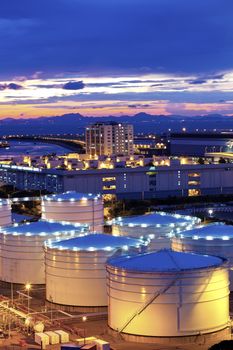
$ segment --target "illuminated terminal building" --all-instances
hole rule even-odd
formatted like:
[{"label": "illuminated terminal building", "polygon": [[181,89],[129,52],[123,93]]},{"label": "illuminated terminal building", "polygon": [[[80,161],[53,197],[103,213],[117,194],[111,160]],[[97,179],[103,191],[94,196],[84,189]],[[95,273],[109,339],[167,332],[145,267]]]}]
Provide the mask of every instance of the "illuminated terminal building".
[{"label": "illuminated terminal building", "polygon": [[176,234],[172,239],[172,249],[178,251],[189,252],[193,252],[203,254],[209,254],[218,256],[222,256],[228,259],[229,264],[230,268],[229,275],[230,273],[230,288],[232,292],[233,290],[233,230],[233,226],[220,223],[214,223],[203,226],[198,226],[195,228],[190,230],[186,230]]},{"label": "illuminated terminal building", "polygon": [[30,167],[25,167],[2,164],[0,164],[0,181],[6,184],[14,186],[19,189],[32,190],[44,190],[61,193],[68,191],[72,191],[90,193],[100,193],[105,196],[115,197],[118,199],[136,199],[167,198],[172,196],[183,197],[189,196],[229,194],[233,194],[233,164],[181,164],[178,162],[173,162],[169,165],[140,166],[135,168],[129,167],[122,167],[111,169],[91,169],[75,171],[70,171],[58,169],[45,169]]},{"label": "illuminated terminal building", "polygon": [[45,280],[44,251],[43,246],[45,241],[50,239],[53,240],[76,236],[84,234],[87,229],[87,227],[77,224],[75,225],[58,223],[54,223],[43,221],[39,221],[20,225],[16,224],[0,229],[0,244],[1,248],[0,265],[0,280],[7,282],[23,284],[29,283],[32,284],[44,284]]},{"label": "illuminated terminal building", "polygon": [[187,227],[191,228],[201,222],[199,218],[194,217],[181,215],[177,214],[173,214],[161,212],[152,212],[144,215],[127,217],[120,217],[112,220],[112,229],[113,235],[122,236],[128,236],[137,238],[141,238],[150,239],[149,250],[159,250],[162,248],[170,248],[171,242],[171,238],[175,233],[185,229]]},{"label": "illuminated terminal building", "polygon": [[60,305],[57,307],[72,311],[76,309],[84,311],[97,311],[102,308],[107,306],[106,279],[106,272],[105,265],[108,258],[112,256],[118,256],[124,254],[137,254],[146,250],[147,243],[143,240],[124,237],[115,237],[110,235],[97,233],[84,236],[56,242],[46,242],[45,253],[46,283],[46,297],[48,301]]},{"label": "illuminated terminal building", "polygon": [[119,335],[126,340],[135,342],[156,343],[192,342],[195,335],[195,343],[201,334],[212,336],[215,341],[219,331],[219,339],[230,339],[229,294],[229,283],[226,259],[212,256],[206,256],[189,253],[175,252],[168,250],[157,251],[132,257],[126,256],[113,258],[108,261],[107,270],[108,316],[108,324],[111,331]]}]

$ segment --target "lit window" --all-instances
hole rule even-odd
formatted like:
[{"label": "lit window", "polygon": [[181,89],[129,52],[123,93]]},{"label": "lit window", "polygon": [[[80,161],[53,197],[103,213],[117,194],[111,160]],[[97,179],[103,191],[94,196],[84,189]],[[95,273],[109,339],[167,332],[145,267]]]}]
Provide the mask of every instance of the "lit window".
[{"label": "lit window", "polygon": [[106,177],[102,178],[102,181],[105,182],[116,181],[116,177]]},{"label": "lit window", "polygon": [[103,190],[115,190],[116,189],[116,185],[105,185],[104,187],[103,185]]}]

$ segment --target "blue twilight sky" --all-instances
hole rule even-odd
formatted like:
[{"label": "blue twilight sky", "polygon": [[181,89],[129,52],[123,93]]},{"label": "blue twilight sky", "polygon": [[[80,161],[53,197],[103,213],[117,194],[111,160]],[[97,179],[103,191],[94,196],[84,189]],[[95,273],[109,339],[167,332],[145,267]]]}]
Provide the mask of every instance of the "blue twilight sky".
[{"label": "blue twilight sky", "polygon": [[38,0],[1,0],[0,9],[0,117],[9,116],[33,117],[43,115],[55,115],[75,111],[88,115],[133,114],[142,110],[154,114],[168,114],[177,113],[187,115],[213,113],[233,114],[233,0]]}]

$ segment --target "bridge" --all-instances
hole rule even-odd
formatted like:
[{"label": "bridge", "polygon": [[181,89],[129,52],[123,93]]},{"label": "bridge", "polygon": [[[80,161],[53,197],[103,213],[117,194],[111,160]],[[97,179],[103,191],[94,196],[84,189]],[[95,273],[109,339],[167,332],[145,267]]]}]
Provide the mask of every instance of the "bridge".
[{"label": "bridge", "polygon": [[64,147],[72,151],[79,153],[85,153],[85,141],[73,138],[72,137],[74,136],[68,136],[71,138],[66,138],[64,135],[60,136],[49,136],[33,135],[27,136],[15,135],[11,135],[9,136],[5,136],[4,139],[8,141],[14,140],[19,141],[39,142],[56,144],[60,146]]}]

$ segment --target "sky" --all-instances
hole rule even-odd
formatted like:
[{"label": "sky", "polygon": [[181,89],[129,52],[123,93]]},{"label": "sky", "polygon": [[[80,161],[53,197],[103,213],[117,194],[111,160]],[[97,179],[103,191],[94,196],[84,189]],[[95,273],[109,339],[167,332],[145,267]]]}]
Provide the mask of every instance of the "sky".
[{"label": "sky", "polygon": [[152,114],[177,114],[186,116],[219,113],[226,115],[233,115],[233,0],[227,0],[38,0],[1,0],[0,15],[0,118],[10,117],[21,118],[60,115],[71,112],[91,116],[124,115],[132,115],[142,111]]}]

